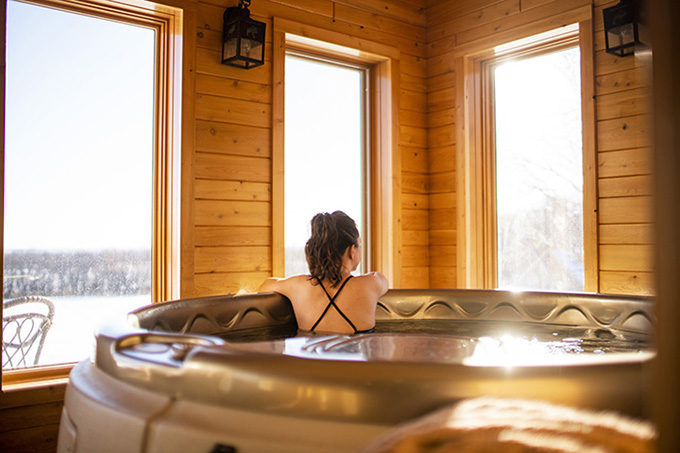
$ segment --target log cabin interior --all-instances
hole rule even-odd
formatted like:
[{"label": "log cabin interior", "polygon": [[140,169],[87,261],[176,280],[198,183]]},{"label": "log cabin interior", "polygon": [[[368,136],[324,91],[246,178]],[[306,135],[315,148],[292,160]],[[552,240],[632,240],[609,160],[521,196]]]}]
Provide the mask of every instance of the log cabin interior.
[{"label": "log cabin interior", "polygon": [[[154,296],[157,301],[251,291],[268,276],[282,274],[284,267],[283,131],[285,58],[287,50],[314,51],[370,68],[370,165],[370,266],[388,276],[391,288],[493,288],[498,280],[485,268],[487,221],[482,172],[483,126],[477,122],[484,104],[472,95],[481,91],[478,69],[495,47],[578,23],[567,38],[580,49],[582,103],[584,244],[583,290],[590,292],[655,296],[657,307],[657,365],[648,378],[653,393],[647,417],[659,427],[659,451],[674,451],[680,443],[678,382],[678,276],[678,160],[678,64],[674,56],[674,28],[680,16],[674,0],[649,0],[653,56],[618,57],[605,52],[603,10],[619,0],[251,0],[251,17],[266,23],[265,64],[248,70],[221,64],[223,14],[236,0],[189,0],[123,1],[29,0],[33,4],[116,18],[124,16],[162,31],[167,38],[159,47],[164,56],[158,81],[166,90],[158,139],[166,148],[164,169],[156,180],[166,197],[157,209],[154,231],[163,231],[154,244]],[[69,366],[4,371],[0,398],[0,449],[4,451],[55,451]]]}]

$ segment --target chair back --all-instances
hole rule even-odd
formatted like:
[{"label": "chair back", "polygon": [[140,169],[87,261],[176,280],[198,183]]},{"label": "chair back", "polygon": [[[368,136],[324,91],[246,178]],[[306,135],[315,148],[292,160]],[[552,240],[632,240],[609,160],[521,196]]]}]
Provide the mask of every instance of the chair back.
[{"label": "chair back", "polygon": [[54,313],[54,303],[46,298],[38,296],[27,296],[14,299],[3,301],[2,354],[2,368],[7,369],[34,366],[38,364],[46,336],[52,324]]}]

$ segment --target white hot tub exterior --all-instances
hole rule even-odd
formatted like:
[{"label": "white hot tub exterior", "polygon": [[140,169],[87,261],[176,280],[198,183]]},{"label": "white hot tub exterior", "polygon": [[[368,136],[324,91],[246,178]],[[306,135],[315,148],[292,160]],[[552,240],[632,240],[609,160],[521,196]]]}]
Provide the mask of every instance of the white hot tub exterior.
[{"label": "white hot tub exterior", "polygon": [[[329,354],[311,357],[285,353],[285,342],[231,343],[214,335],[228,331],[249,330],[295,324],[289,302],[277,293],[182,300],[149,306],[132,313],[130,326],[105,326],[99,331],[94,359],[80,362],[71,373],[60,430],[58,452],[113,451],[289,452],[353,452],[400,424],[461,400],[483,396],[528,398],[599,410],[613,410],[638,417],[644,415],[647,396],[643,377],[654,356],[653,351],[574,357],[551,363],[488,363],[483,365],[466,363],[465,340],[439,335],[427,339],[430,344],[451,346],[453,340],[461,352],[448,359],[421,360],[399,354],[400,345],[409,344],[416,348],[424,336],[378,334],[315,337],[305,340],[313,351],[340,344],[351,355]],[[653,323],[651,300],[646,298],[562,293],[519,293],[479,290],[392,290],[381,299],[377,315],[378,320],[454,319],[575,326],[624,334],[651,335]],[[356,355],[370,347],[373,352]]]}]

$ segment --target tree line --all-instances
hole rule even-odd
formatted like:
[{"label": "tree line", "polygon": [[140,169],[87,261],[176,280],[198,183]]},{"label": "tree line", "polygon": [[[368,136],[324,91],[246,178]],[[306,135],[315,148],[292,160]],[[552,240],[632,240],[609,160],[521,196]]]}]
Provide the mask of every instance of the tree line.
[{"label": "tree line", "polygon": [[64,251],[44,251],[23,250],[4,252],[4,272],[3,297],[7,299],[29,295],[41,295],[49,297],[93,295],[100,296],[149,294],[151,290],[151,254],[149,250]]}]

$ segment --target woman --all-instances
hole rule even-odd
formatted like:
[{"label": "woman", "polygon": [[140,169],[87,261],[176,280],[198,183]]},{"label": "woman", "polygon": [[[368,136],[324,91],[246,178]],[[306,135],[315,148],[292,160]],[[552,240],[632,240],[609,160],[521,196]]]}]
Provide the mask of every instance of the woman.
[{"label": "woman", "polygon": [[361,259],[361,240],[355,222],[343,212],[337,211],[331,214],[321,213],[314,216],[311,222],[311,236],[305,245],[305,254],[311,275],[298,275],[282,279],[269,278],[260,287],[259,292],[277,292],[286,296],[291,301],[297,321],[299,330],[348,334],[368,332],[374,328],[376,307],[379,297],[386,293],[389,281],[379,271],[354,277],[350,274],[357,269]]}]

